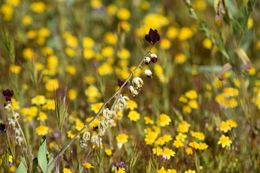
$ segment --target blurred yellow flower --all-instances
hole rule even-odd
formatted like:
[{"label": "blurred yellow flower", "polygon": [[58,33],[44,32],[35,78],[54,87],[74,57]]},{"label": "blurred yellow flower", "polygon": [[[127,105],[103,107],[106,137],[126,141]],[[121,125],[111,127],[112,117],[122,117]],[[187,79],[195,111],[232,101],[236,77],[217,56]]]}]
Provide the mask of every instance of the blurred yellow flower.
[{"label": "blurred yellow flower", "polygon": [[92,112],[97,113],[99,111],[103,104],[102,102],[98,102],[100,103],[91,104],[91,111],[94,111]]},{"label": "blurred yellow flower", "polygon": [[202,43],[204,48],[209,49],[213,48],[212,47],[212,42],[209,38],[205,38]]},{"label": "blurred yellow flower", "polygon": [[75,100],[78,94],[76,90],[74,89],[70,89],[68,92],[68,98],[73,101],[74,100]]},{"label": "blurred yellow flower", "polygon": [[182,63],[186,62],[187,58],[185,55],[186,54],[180,53],[179,53],[175,55],[174,62],[177,64],[184,64]]},{"label": "blurred yellow flower", "polygon": [[79,119],[77,118],[75,122],[75,127],[77,131],[79,131],[84,127],[84,123]]},{"label": "blurred yellow flower", "polygon": [[4,16],[4,18],[3,16],[4,20],[8,21],[12,19],[13,13],[13,7],[9,4],[5,4],[1,5],[1,9],[0,7],[1,12]]},{"label": "blurred yellow flower", "polygon": [[37,120],[42,121],[48,120],[47,119],[47,114],[41,111],[38,116]]},{"label": "blurred yellow flower", "polygon": [[253,23],[253,18],[251,17],[249,17],[247,23],[247,28],[250,29],[253,27],[254,21]]},{"label": "blurred yellow flower", "polygon": [[187,147],[185,150],[186,154],[188,155],[192,155],[193,153],[193,151],[191,147]]},{"label": "blurred yellow flower", "polygon": [[117,35],[116,34],[111,32],[107,32],[104,36],[104,39],[106,43],[111,44],[113,45],[117,43]]},{"label": "blurred yellow flower", "polygon": [[162,127],[164,127],[170,124],[171,120],[169,116],[168,115],[163,113],[164,114],[160,114],[159,118],[158,116],[157,124]]},{"label": "blurred yellow flower", "polygon": [[130,11],[126,8],[120,8],[117,13],[117,17],[121,20],[128,20],[131,16],[131,15]]},{"label": "blurred yellow flower", "polygon": [[132,110],[134,111],[130,111],[128,115],[128,118],[132,121],[136,121],[140,119],[140,114],[136,111]]},{"label": "blurred yellow flower", "polygon": [[125,168],[121,167],[120,167],[116,169],[115,172],[116,173],[125,173]]},{"label": "blurred yellow flower", "polygon": [[102,1],[100,0],[91,0],[91,4],[90,2],[92,8],[94,9],[98,9],[102,7]]},{"label": "blurred yellow flower", "polygon": [[68,168],[64,168],[63,171],[63,173],[72,173],[72,171]]},{"label": "blurred yellow flower", "polygon": [[222,146],[222,148],[229,147],[231,147],[229,146],[233,143],[232,142],[228,136],[222,135],[221,136],[218,141],[218,144]]},{"label": "blurred yellow flower", "polygon": [[87,162],[83,164],[83,167],[86,169],[90,169],[95,167],[91,164],[92,163]]},{"label": "blurred yellow flower", "polygon": [[43,136],[47,134],[49,129],[48,128],[48,127],[44,125],[40,125],[40,126],[36,128],[36,133],[41,136]]},{"label": "blurred yellow flower", "polygon": [[177,28],[173,26],[169,26],[171,27],[168,27],[168,29],[166,33],[166,36],[170,39],[175,39],[177,37],[178,33],[179,32]]},{"label": "blurred yellow flower", "polygon": [[191,131],[191,136],[199,140],[204,140],[205,139],[205,135],[201,132],[199,132]]},{"label": "blurred yellow flower", "polygon": [[34,57],[34,53],[33,49],[29,48],[25,48],[22,53],[23,53],[23,57],[28,60],[30,60]]},{"label": "blurred yellow flower", "polygon": [[192,37],[193,35],[193,33],[191,29],[187,27],[182,27],[184,28],[181,28],[178,36],[179,40],[183,41],[188,39]]},{"label": "blurred yellow flower", "polygon": [[105,152],[107,156],[111,156],[112,154],[112,150],[110,149],[105,149]]},{"label": "blurred yellow flower", "polygon": [[55,110],[55,101],[52,99],[47,99],[46,102],[46,104],[41,107],[45,110]]},{"label": "blurred yellow flower", "polygon": [[83,47],[86,48],[93,48],[95,43],[93,39],[90,37],[84,37],[83,40]]},{"label": "blurred yellow flower", "polygon": [[113,47],[107,46],[108,47],[104,47],[101,51],[102,56],[103,56],[107,58],[115,56],[114,55],[114,51]]},{"label": "blurred yellow flower", "polygon": [[39,95],[35,96],[35,97],[31,99],[31,103],[37,105],[42,105],[46,103],[46,99],[45,96],[41,95]]},{"label": "blurred yellow flower", "polygon": [[150,117],[146,116],[145,115],[144,120],[146,125],[150,124],[154,124],[154,122]]},{"label": "blurred yellow flower", "polygon": [[101,64],[98,68],[98,72],[100,76],[103,76],[111,74],[113,71],[113,69],[111,65],[107,63],[105,63]]},{"label": "blurred yellow flower", "polygon": [[190,125],[190,124],[185,121],[181,121],[183,122],[180,122],[177,128],[177,131],[181,133],[185,133],[188,132]]},{"label": "blurred yellow flower", "polygon": [[167,147],[163,148],[163,151],[161,155],[164,157],[162,158],[169,159],[175,155],[175,152],[171,149]]},{"label": "blurred yellow flower", "polygon": [[158,132],[148,131],[147,133],[146,131],[145,139],[144,139],[146,144],[148,145],[152,145],[155,141],[158,136]]},{"label": "blurred yellow flower", "polygon": [[19,5],[20,4],[20,0],[6,0],[6,3],[11,5],[15,7]]},{"label": "blurred yellow flower", "polygon": [[111,4],[107,6],[107,13],[111,15],[115,15],[117,11],[117,6],[113,4]]},{"label": "blurred yellow flower", "polygon": [[189,169],[184,172],[185,173],[196,173],[196,171],[194,170]]},{"label": "blurred yellow flower", "polygon": [[118,147],[121,148],[123,144],[127,143],[128,139],[128,135],[124,133],[121,133],[117,135],[116,139]]},{"label": "blurred yellow flower", "polygon": [[47,91],[54,91],[58,89],[59,87],[59,81],[56,79],[50,79],[46,82],[45,87]]},{"label": "blurred yellow flower", "polygon": [[117,54],[117,56],[121,59],[128,59],[130,57],[130,53],[126,48],[122,48],[124,49],[119,50]]},{"label": "blurred yellow flower", "polygon": [[132,110],[136,109],[138,105],[137,104],[134,100],[129,99],[127,102],[127,108],[131,110]]},{"label": "blurred yellow flower", "polygon": [[69,74],[74,75],[76,74],[76,70],[75,66],[70,65],[66,66],[66,67],[65,71]]},{"label": "blurred yellow flower", "polygon": [[143,21],[143,23],[140,28],[136,31],[138,36],[143,36],[148,32],[150,28],[154,28],[159,30],[163,27],[169,24],[169,22],[168,18],[163,15],[156,13],[151,13],[147,15],[146,15]]},{"label": "blurred yellow flower", "polygon": [[85,95],[89,98],[87,99],[91,102],[97,101],[95,100],[98,99],[101,95],[98,90],[95,86],[92,85],[90,86],[86,89],[85,90]]},{"label": "blurred yellow flower", "polygon": [[164,145],[172,140],[172,138],[170,134],[167,134],[163,135],[164,136],[158,138],[155,143],[157,145]]},{"label": "blurred yellow flower", "polygon": [[190,90],[186,92],[185,95],[187,98],[192,99],[197,99],[198,96],[196,91],[194,90]]},{"label": "blurred yellow flower", "polygon": [[160,45],[161,48],[166,50],[170,48],[171,47],[171,43],[168,39],[164,38],[162,40],[161,38]]},{"label": "blurred yellow flower", "polygon": [[95,56],[95,52],[91,49],[89,48],[85,48],[83,51],[83,55],[85,59],[91,59]]},{"label": "blurred yellow flower", "polygon": [[33,12],[37,13],[41,13],[45,11],[46,6],[43,2],[39,1],[38,2],[34,2],[30,5],[32,6],[30,7]]},{"label": "blurred yellow flower", "polygon": [[10,65],[9,69],[11,73],[18,74],[21,72],[21,66],[17,65],[13,65],[15,64],[11,65]]},{"label": "blurred yellow flower", "polygon": [[25,15],[22,19],[22,24],[26,26],[31,24],[33,21],[32,17],[28,15]]}]

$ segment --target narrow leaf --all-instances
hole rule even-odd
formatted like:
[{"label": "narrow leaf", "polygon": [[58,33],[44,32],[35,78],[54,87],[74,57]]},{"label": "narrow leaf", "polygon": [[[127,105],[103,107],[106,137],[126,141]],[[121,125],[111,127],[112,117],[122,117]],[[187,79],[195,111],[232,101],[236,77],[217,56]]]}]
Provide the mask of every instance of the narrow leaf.
[{"label": "narrow leaf", "polygon": [[38,161],[38,163],[43,172],[43,173],[47,173],[47,149],[46,140],[47,139],[43,138],[41,144],[37,155]]},{"label": "narrow leaf", "polygon": [[16,173],[27,173],[27,170],[24,164],[23,163],[22,161],[19,165],[20,166],[16,169]]}]

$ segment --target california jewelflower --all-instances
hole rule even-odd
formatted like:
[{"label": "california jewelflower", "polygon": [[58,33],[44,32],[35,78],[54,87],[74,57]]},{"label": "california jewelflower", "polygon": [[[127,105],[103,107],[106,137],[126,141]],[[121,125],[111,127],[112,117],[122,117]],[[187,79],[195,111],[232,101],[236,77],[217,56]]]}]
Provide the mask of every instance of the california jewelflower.
[{"label": "california jewelflower", "polygon": [[[118,80],[118,85],[119,87],[115,93],[109,98],[104,102],[94,117],[86,124],[84,126],[66,145],[62,148],[55,158],[54,158],[49,162],[48,167],[51,167],[57,160],[70,146],[80,135],[80,143],[82,147],[87,147],[89,143],[97,147],[102,147],[102,136],[104,136],[107,128],[109,128],[115,125],[115,119],[116,115],[120,114],[127,106],[127,102],[130,98],[126,95],[123,95],[122,92],[127,84],[131,85],[127,88],[133,96],[137,96],[140,92],[144,84],[143,79],[139,76],[133,77],[133,76],[137,70],[142,68],[143,64],[148,66],[152,63],[156,63],[158,60],[158,56],[154,53],[151,52],[152,47],[160,40],[160,36],[157,30],[150,29],[149,33],[145,35],[145,40],[149,42],[151,46],[140,61],[134,70],[133,70],[125,81]],[[152,71],[147,67],[143,74],[151,79],[152,76]],[[91,129],[90,126],[96,120],[98,120],[98,125]],[[114,99],[112,106],[110,108],[106,106]],[[102,118],[99,116],[102,115]]]},{"label": "california jewelflower", "polygon": [[14,94],[13,90],[9,89],[6,89],[2,91],[2,95],[5,97],[5,101],[4,106],[5,109],[8,113],[8,124],[14,132],[15,136],[15,140],[18,145],[20,146],[25,142],[26,145],[26,139],[23,132],[19,122],[18,120],[20,116],[18,112],[16,112],[12,106],[11,101]]}]

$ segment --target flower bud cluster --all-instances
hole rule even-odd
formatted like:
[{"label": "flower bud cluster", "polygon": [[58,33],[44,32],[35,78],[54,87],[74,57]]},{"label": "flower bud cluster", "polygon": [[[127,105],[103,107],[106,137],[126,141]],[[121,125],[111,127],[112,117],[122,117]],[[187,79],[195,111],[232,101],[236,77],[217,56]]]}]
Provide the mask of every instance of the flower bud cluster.
[{"label": "flower bud cluster", "polygon": [[115,124],[114,118],[115,118],[117,112],[123,111],[124,107],[125,109],[127,105],[127,100],[129,100],[130,99],[126,96],[119,95],[119,96],[115,103],[113,110],[111,110],[107,108],[103,110],[103,118],[100,120],[99,121],[97,126],[92,134],[88,131],[85,131],[82,136],[80,142],[81,147],[87,147],[87,143],[90,142],[94,145],[100,147],[102,146],[102,135],[103,137],[105,133],[107,128],[113,127]]},{"label": "flower bud cluster", "polygon": [[[132,95],[134,96],[138,95],[141,89],[144,84],[144,83],[142,79],[143,78],[138,77],[134,77],[132,80],[130,87],[129,85],[129,90]],[[143,62],[147,65],[151,64],[150,63],[150,62],[155,63],[158,61],[158,56],[154,53],[150,53],[150,55],[145,57],[143,60]],[[145,68],[144,73],[147,77],[152,78],[152,74],[153,74],[151,70],[150,69],[146,69]]]},{"label": "flower bud cluster", "polygon": [[13,110],[12,106],[9,101],[5,107],[6,110],[11,113],[11,117],[8,118],[8,124],[11,126],[15,133],[15,139],[18,145],[21,146],[21,145],[24,141],[24,139],[22,135],[22,131],[18,125],[17,124],[17,119],[18,121],[20,114]]}]

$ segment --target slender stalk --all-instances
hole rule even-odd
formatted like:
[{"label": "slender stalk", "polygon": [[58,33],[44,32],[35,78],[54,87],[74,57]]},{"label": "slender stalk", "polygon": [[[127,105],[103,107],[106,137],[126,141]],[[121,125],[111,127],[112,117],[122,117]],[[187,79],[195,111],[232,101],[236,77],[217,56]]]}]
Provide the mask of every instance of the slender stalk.
[{"label": "slender stalk", "polygon": [[48,167],[49,169],[52,165],[52,164],[56,162],[70,146],[76,139],[88,126],[90,124],[96,119],[108,103],[112,100],[119,95],[124,87],[134,74],[135,73],[137,69],[141,67],[144,61],[143,61],[145,56],[147,56],[150,52],[152,48],[151,46],[149,50],[148,50],[140,61],[138,65],[130,74],[126,80],[120,88],[109,98],[103,104],[99,110],[91,120],[85,124],[85,126],[78,132],[77,133],[61,150],[56,156],[56,157],[49,162]]}]

